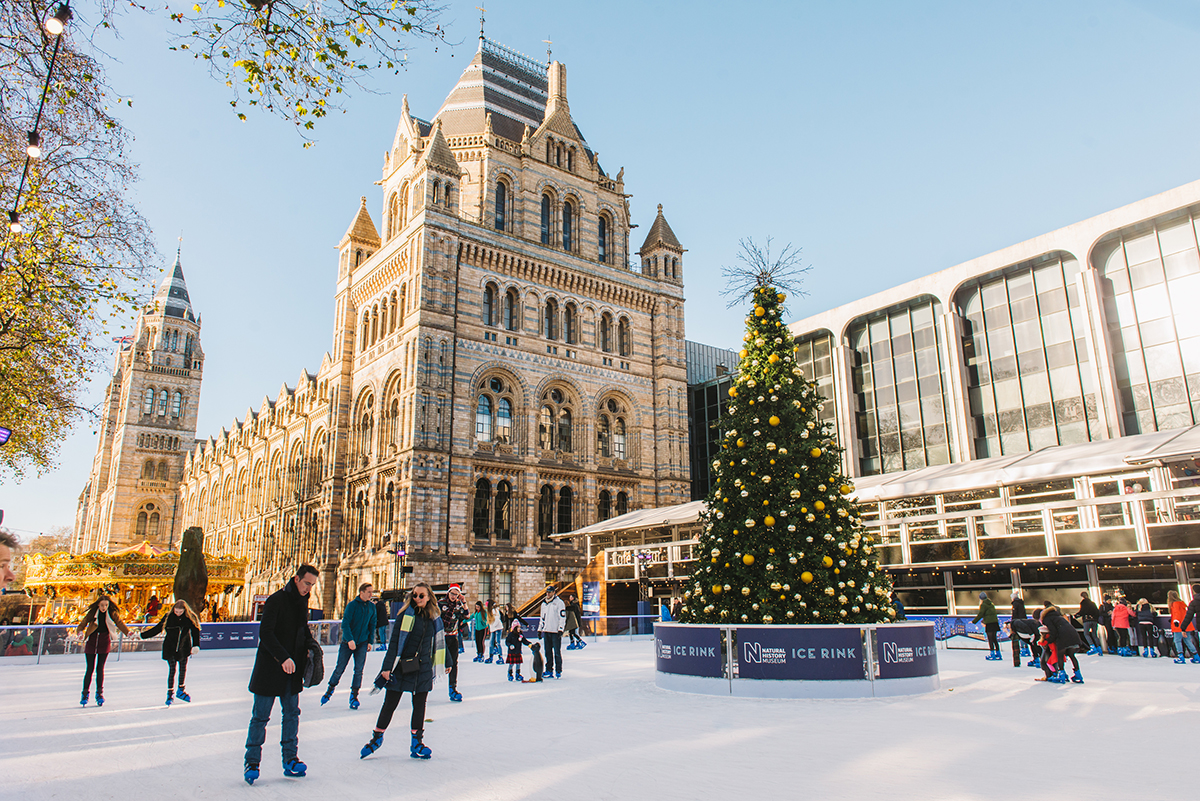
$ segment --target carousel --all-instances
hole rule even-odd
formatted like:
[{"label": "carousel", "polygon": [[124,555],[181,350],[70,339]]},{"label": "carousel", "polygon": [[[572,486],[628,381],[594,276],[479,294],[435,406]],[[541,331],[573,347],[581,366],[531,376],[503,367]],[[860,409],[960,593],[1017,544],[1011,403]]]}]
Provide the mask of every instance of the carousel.
[{"label": "carousel", "polygon": [[[25,592],[44,600],[37,622],[77,623],[92,600],[101,594],[111,597],[117,604],[125,621],[139,621],[158,609],[168,607],[180,554],[143,542],[113,553],[91,552],[79,555],[62,552],[49,555],[29,554],[26,558]],[[218,558],[205,554],[205,562],[208,574],[205,610],[197,610],[205,620],[226,619],[231,600],[244,590],[247,560],[226,555]]]}]

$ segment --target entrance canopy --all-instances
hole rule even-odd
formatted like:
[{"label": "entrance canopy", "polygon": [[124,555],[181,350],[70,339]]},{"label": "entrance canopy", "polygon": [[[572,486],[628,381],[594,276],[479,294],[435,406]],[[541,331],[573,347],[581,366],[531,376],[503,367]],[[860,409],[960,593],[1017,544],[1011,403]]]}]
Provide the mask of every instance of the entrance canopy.
[{"label": "entrance canopy", "polygon": [[696,522],[707,507],[703,499],[673,506],[636,510],[569,532],[551,535],[553,539],[561,539],[584,535],[591,535],[648,528],[682,525]]}]

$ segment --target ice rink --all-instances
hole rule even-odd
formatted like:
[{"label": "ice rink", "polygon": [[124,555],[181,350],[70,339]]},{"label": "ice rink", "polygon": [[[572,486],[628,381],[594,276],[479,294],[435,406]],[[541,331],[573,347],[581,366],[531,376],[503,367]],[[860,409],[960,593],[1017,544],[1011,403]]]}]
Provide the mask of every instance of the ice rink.
[{"label": "ice rink", "polygon": [[[190,661],[187,684],[194,701],[164,707],[166,664],[155,654],[127,655],[108,666],[105,707],[78,707],[83,659],[62,657],[39,666],[0,665],[0,799],[71,799],[259,798],[489,800],[766,798],[903,799],[1183,798],[1193,796],[1197,715],[1200,711],[1200,665],[1175,665],[1168,659],[1085,658],[1085,684],[1061,686],[1033,682],[1038,670],[985,661],[982,652],[940,651],[942,690],[921,696],[878,700],[781,701],[716,698],[673,693],[654,687],[653,642],[616,640],[565,653],[565,678],[537,685],[508,683],[502,667],[465,662],[461,669],[462,704],[448,702],[444,677],[431,692],[425,738],[434,755],[428,762],[408,757],[406,699],[380,752],[359,760],[383,697],[363,694],[361,710],[348,710],[348,674],[330,704],[321,708],[318,688],[303,693],[299,756],[310,766],[307,779],[284,779],[278,756],[278,708],[269,728],[260,781],[248,788],[240,776],[251,699],[246,689],[253,651],[207,651]],[[379,668],[381,652],[368,658],[368,681]],[[327,671],[336,654],[327,648]]]}]

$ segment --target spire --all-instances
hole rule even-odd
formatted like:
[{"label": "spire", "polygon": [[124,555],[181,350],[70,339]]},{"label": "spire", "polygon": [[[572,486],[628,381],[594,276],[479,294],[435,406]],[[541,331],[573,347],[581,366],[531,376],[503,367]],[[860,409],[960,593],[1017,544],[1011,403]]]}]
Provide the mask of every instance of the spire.
[{"label": "spire", "polygon": [[177,250],[177,255],[170,273],[160,284],[154,297],[154,313],[184,319],[195,322],[195,318],[183,273],[181,263],[181,237],[180,244]]},{"label": "spire", "polygon": [[658,204],[658,210],[657,215],[644,241],[639,253],[646,253],[660,245],[669,249],[682,253],[684,249],[664,217],[662,204]]},{"label": "spire", "polygon": [[355,240],[378,247],[381,243],[381,239],[366,207],[366,199],[363,195],[360,200],[360,207],[342,239],[343,244],[348,240]]},{"label": "spire", "polygon": [[457,178],[461,173],[461,168],[450,149],[448,144],[443,134],[441,119],[437,118],[434,122],[432,131],[423,158],[424,163],[439,170],[450,174]]}]

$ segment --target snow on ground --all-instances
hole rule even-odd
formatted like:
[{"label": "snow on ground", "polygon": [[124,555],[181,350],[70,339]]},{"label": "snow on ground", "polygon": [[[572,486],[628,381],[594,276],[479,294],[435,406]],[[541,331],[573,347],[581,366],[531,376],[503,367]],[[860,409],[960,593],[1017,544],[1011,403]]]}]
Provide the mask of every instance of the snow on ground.
[{"label": "snow on ground", "polygon": [[[1192,795],[1193,735],[1200,706],[1200,665],[1175,665],[1168,659],[1085,658],[1085,686],[1034,683],[1038,670],[985,661],[980,652],[940,651],[942,690],[920,696],[871,700],[755,700],[686,695],[655,688],[651,641],[600,641],[566,654],[565,678],[539,685],[507,683],[504,668],[467,661],[461,667],[462,704],[448,702],[444,678],[436,684],[427,710],[426,741],[434,755],[426,762],[408,756],[408,698],[404,700],[382,749],[365,761],[358,758],[384,696],[363,694],[360,711],[347,709],[349,674],[328,706],[321,707],[317,688],[303,693],[299,755],[310,766],[307,779],[284,779],[278,757],[278,707],[268,730],[260,779],[252,789],[243,783],[240,772],[251,700],[246,689],[253,651],[206,651],[190,662],[187,680],[193,702],[164,707],[166,665],[154,654],[127,655],[108,666],[105,707],[78,707],[83,660],[64,656],[33,666],[0,665],[0,799],[51,799],[286,798],[482,800],[767,798],[992,799],[1013,795],[1022,799],[1184,797]],[[379,668],[381,652],[368,658],[368,680]]]}]

